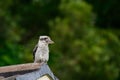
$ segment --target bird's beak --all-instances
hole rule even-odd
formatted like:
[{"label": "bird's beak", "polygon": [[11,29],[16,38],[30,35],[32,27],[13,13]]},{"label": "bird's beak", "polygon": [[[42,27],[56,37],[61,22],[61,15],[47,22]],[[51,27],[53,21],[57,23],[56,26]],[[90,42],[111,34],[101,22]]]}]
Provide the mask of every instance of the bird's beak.
[{"label": "bird's beak", "polygon": [[48,43],[51,44],[53,44],[55,42],[51,40],[50,39]]}]

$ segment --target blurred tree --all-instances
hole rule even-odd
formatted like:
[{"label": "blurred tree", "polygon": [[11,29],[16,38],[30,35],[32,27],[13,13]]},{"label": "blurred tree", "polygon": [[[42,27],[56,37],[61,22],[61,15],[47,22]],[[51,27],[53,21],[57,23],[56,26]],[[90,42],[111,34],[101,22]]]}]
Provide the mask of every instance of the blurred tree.
[{"label": "blurred tree", "polygon": [[100,27],[101,28],[111,28],[115,29],[113,28],[120,29],[119,25],[120,26],[119,22],[120,20],[120,14],[119,16],[120,12],[120,7],[119,3],[120,1],[118,0],[84,0],[86,1],[92,5],[93,5],[93,9],[96,14],[97,14],[96,25]]},{"label": "blurred tree", "polygon": [[119,76],[119,64],[120,60],[118,56],[120,56],[120,50],[116,50],[115,47],[119,49],[120,45],[118,37],[111,32],[109,31],[106,32],[105,30],[95,29],[97,28],[93,27],[94,19],[94,15],[93,15],[91,6],[84,2],[85,1],[77,0],[62,0],[60,7],[61,13],[64,16],[60,17],[58,16],[55,20],[50,22],[49,24],[51,25],[51,35],[54,39],[56,42],[55,46],[52,47],[52,53],[54,53],[55,60],[54,65],[58,65],[52,68],[55,69],[55,70],[62,80],[76,80],[80,79],[85,80],[110,80],[117,80]]},{"label": "blurred tree", "polygon": [[[57,75],[61,80],[78,80],[76,79],[88,80],[92,79],[99,80],[119,80],[120,72],[120,63],[119,65],[120,59],[119,60],[120,53],[120,49],[119,51],[120,44],[120,40],[119,40],[117,35],[116,35],[110,30],[103,30],[95,26],[94,27],[95,19],[95,14],[93,14],[91,5],[82,0],[16,0],[18,1],[10,0],[0,0],[0,55],[0,66],[14,64],[29,62],[32,62],[32,50],[35,45],[36,44],[38,39],[37,37],[44,34],[47,35],[51,35],[51,36],[55,42],[54,46],[51,46],[50,59],[49,63],[52,69]],[[103,22],[103,17],[99,17],[99,12],[97,12],[97,23],[103,24],[104,20]],[[106,8],[105,11],[109,10],[110,9],[105,7],[107,6],[102,6],[102,8]],[[110,23],[105,17],[105,22],[106,20],[110,25],[112,19],[110,19]],[[107,24],[103,25],[98,25],[101,27],[106,26],[110,26]],[[95,7],[92,9],[96,10],[100,8],[99,7]],[[100,13],[104,13],[103,9]],[[109,14],[108,13],[107,11],[105,15]],[[109,13],[110,15],[111,15],[110,11]],[[112,4],[112,2],[109,3]]]},{"label": "blurred tree", "polygon": [[[44,34],[48,35],[49,33],[49,28],[47,22],[48,24],[49,19],[55,18],[54,17],[58,14],[59,14],[57,10],[57,5],[58,7],[59,0],[44,1],[40,0],[16,0],[18,1],[10,0],[1,0],[0,3],[0,26],[1,24],[0,33],[0,40],[1,46],[0,44],[1,49],[0,51],[1,55],[0,58],[1,62],[0,65],[16,64],[18,63],[27,62],[31,61],[32,57],[32,51],[34,44],[37,44],[31,42],[36,42],[37,39],[33,39],[39,36],[41,33],[41,35]],[[31,53],[31,54],[29,57],[28,55]],[[23,54],[24,53],[26,54]]]}]

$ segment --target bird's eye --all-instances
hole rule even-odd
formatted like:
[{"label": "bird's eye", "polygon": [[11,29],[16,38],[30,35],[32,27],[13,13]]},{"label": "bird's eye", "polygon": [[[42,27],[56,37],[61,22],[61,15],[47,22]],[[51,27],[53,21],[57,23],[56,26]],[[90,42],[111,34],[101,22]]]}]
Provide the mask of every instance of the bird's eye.
[{"label": "bird's eye", "polygon": [[40,40],[46,40],[48,38],[40,38]]},{"label": "bird's eye", "polygon": [[47,38],[44,38],[45,41]]}]

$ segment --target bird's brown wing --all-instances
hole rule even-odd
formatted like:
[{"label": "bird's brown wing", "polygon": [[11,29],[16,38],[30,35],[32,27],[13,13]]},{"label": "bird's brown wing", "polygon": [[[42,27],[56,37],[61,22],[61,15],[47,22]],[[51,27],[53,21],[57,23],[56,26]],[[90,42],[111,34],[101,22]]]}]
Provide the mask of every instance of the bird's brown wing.
[{"label": "bird's brown wing", "polygon": [[34,47],[33,52],[33,58],[35,61],[35,54],[37,50],[38,46],[38,44]]}]

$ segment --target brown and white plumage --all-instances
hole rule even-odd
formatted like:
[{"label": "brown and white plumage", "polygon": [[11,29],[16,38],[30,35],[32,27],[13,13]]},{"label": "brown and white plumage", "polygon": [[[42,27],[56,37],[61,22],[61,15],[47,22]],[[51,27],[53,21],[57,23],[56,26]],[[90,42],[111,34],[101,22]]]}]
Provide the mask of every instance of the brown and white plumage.
[{"label": "brown and white plumage", "polygon": [[51,37],[45,36],[40,36],[39,39],[38,43],[33,50],[33,54],[34,62],[47,62],[49,59],[49,49],[48,45],[54,43],[50,38]]}]

